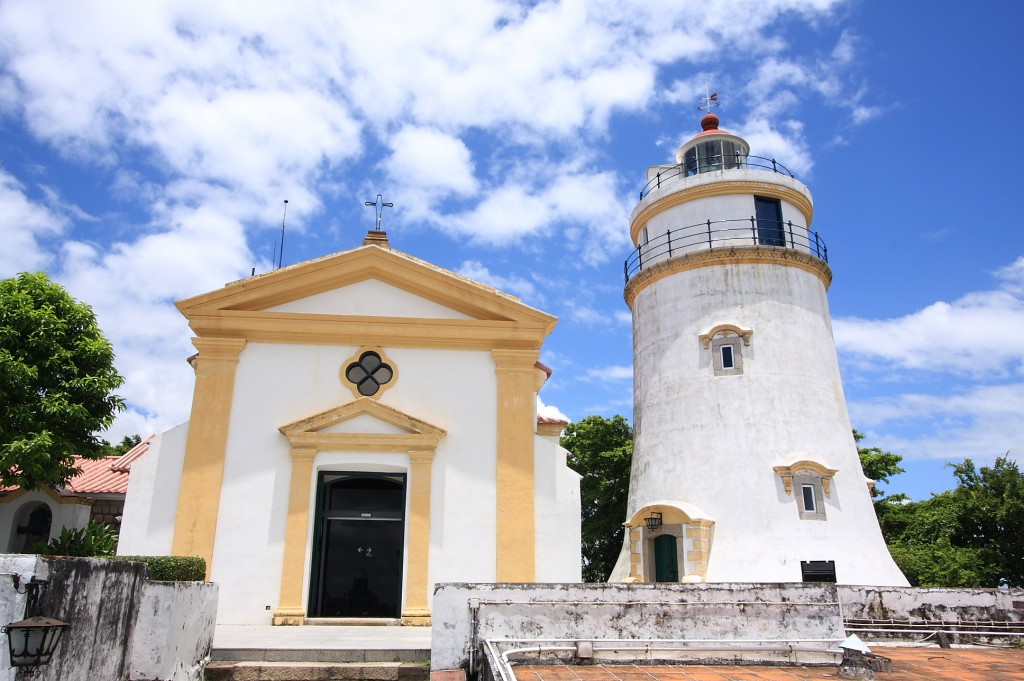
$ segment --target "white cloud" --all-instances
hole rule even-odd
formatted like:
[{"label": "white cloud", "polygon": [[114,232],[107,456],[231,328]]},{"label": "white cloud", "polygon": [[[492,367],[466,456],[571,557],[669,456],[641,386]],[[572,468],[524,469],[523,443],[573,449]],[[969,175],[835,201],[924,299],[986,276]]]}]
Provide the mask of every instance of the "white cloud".
[{"label": "white cloud", "polygon": [[587,371],[583,380],[604,383],[618,383],[632,380],[633,376],[633,370],[632,366],[618,365],[592,368]]},{"label": "white cloud", "polygon": [[64,214],[32,200],[26,195],[24,186],[15,178],[0,168],[0,213],[3,217],[3,252],[11,255],[0,259],[0,278],[6,278],[24,271],[35,271],[46,268],[52,260],[53,254],[43,243],[47,239],[60,235],[70,222]]},{"label": "white cloud", "polygon": [[970,376],[1003,377],[1020,372],[1024,360],[1024,256],[998,272],[999,286],[993,290],[970,293],[952,302],[939,301],[911,314],[894,319],[876,320],[842,317],[833,320],[833,329],[839,351],[862,369],[888,370],[892,368],[929,372],[945,372]]},{"label": "white cloud", "polygon": [[538,395],[537,400],[537,414],[544,417],[558,419],[566,421],[571,421],[571,419],[566,415],[556,406],[552,405],[547,405]]},{"label": "white cloud", "polygon": [[1019,407],[1024,401],[1024,382],[1011,384],[976,387],[952,394],[942,395],[911,393],[850,404],[851,420],[868,435],[873,444],[913,459],[937,458],[958,460],[966,457],[987,462],[1009,451],[1011,456],[1018,459],[1024,450],[1024,415]]},{"label": "white cloud", "polygon": [[850,401],[851,420],[878,445],[912,458],[972,458],[988,460],[1009,450],[1016,457],[1024,450],[1024,382],[1020,381],[1024,364],[1024,256],[996,272],[997,285],[993,290],[973,292],[951,302],[940,301],[902,317],[884,320],[836,318],[832,325],[845,372],[857,381],[888,382],[899,391],[893,395]]},{"label": "white cloud", "polygon": [[482,283],[507,293],[515,295],[525,300],[538,304],[543,304],[545,298],[537,289],[533,282],[527,280],[517,276],[504,276],[493,273],[480,261],[472,260],[463,262],[461,266],[456,270],[458,274]]},{"label": "white cloud", "polygon": [[[177,363],[189,350],[185,325],[170,305],[170,300],[210,290],[266,264],[265,242],[273,241],[283,199],[289,199],[289,233],[302,232],[314,218],[322,225],[325,196],[361,189],[374,178],[352,179],[353,164],[380,169],[403,195],[406,219],[479,244],[545,248],[555,234],[569,267],[600,264],[629,248],[625,220],[631,200],[620,193],[620,179],[588,151],[606,133],[613,112],[644,110],[657,90],[662,67],[685,59],[690,64],[725,51],[774,57],[778,76],[765,73],[763,82],[792,83],[800,75],[777,56],[787,45],[772,34],[773,24],[782,16],[827,17],[840,0],[776,0],[659,6],[643,3],[565,1],[534,4],[440,0],[430,5],[393,1],[364,4],[300,3],[213,3],[196,0],[66,3],[58,13],[33,0],[11,0],[0,4],[0,113],[23,123],[33,137],[87,172],[99,168],[115,177],[110,193],[133,209],[102,240],[87,228],[93,217],[55,195],[40,205],[10,174],[0,171],[0,205],[7,244],[21,255],[0,267],[49,268],[81,298],[94,305],[118,352],[132,409],[123,422],[156,430],[178,422],[191,378]],[[745,125],[768,155],[794,148],[794,171],[811,166],[798,122],[775,124],[763,112]],[[479,274],[515,294],[543,300],[534,283],[516,276],[497,277],[477,262]],[[464,141],[472,135],[485,141],[479,146]],[[670,90],[682,98],[682,84]]]}]

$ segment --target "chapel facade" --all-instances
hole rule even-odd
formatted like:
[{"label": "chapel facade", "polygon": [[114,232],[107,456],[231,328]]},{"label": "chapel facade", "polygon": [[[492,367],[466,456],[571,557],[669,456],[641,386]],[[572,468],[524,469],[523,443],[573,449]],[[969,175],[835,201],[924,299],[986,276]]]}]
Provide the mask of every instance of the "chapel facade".
[{"label": "chapel facade", "polygon": [[219,623],[295,625],[315,620],[393,620],[412,625],[429,625],[433,584],[444,581],[487,582],[580,581],[579,481],[557,440],[566,423],[536,416],[537,394],[551,372],[538,362],[541,348],[557,319],[502,292],[392,249],[384,232],[371,229],[363,246],[235,282],[176,304],[194,333],[196,380],[190,421],[153,439],[149,455],[133,466],[118,551],[123,554],[200,555],[207,560],[208,578],[220,583]]}]

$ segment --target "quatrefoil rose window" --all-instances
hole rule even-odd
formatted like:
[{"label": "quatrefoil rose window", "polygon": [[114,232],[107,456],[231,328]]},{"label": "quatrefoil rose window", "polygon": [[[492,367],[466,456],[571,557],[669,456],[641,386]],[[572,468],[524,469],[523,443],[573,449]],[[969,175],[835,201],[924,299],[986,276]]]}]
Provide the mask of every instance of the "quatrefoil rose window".
[{"label": "quatrefoil rose window", "polygon": [[343,377],[358,396],[371,397],[377,396],[385,387],[389,387],[395,378],[395,370],[378,349],[365,349],[347,362],[343,371]]}]

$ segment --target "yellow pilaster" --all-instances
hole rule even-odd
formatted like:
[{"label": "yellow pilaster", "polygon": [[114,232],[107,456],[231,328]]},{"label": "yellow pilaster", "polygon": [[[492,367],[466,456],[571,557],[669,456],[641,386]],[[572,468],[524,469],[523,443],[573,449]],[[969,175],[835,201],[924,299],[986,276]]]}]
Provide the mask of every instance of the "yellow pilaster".
[{"label": "yellow pilaster", "polygon": [[431,622],[428,601],[430,538],[431,484],[434,451],[414,451],[409,453],[410,459],[410,506],[408,515],[409,529],[408,557],[405,590],[405,605],[402,611],[402,621],[403,625],[429,626]]},{"label": "yellow pilaster", "polygon": [[535,525],[534,428],[536,420],[535,365],[539,357],[539,352],[528,350],[493,349],[492,354],[496,365],[498,402],[497,443],[497,534],[496,581],[501,582],[531,582],[535,580]]},{"label": "yellow pilaster", "polygon": [[236,369],[240,353],[247,343],[241,339],[207,338],[193,338],[193,343],[199,352],[195,365],[196,380],[182,473],[172,547],[173,555],[197,555],[206,559],[208,580],[211,574],[213,552]]},{"label": "yellow pilaster", "polygon": [[306,548],[310,507],[310,491],[313,463],[317,450],[309,448],[291,448],[291,476],[282,568],[279,604],[273,615],[272,624],[277,625],[303,625],[306,614],[302,599],[302,586],[304,581]]}]

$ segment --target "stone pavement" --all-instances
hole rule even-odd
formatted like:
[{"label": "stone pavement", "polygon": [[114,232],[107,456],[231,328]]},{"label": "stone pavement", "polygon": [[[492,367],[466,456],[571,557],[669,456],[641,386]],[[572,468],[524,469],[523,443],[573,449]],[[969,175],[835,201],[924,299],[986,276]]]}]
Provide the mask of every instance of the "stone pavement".
[{"label": "stone pavement", "polygon": [[[673,666],[609,665],[575,666],[553,665],[538,666],[523,665],[514,667],[517,681],[788,681],[838,678],[836,667],[807,667],[717,666],[683,665]],[[895,647],[871,646],[873,652],[892,659],[893,672],[876,674],[877,681],[1024,681],[1024,650],[1014,649],[979,648]]]}]

